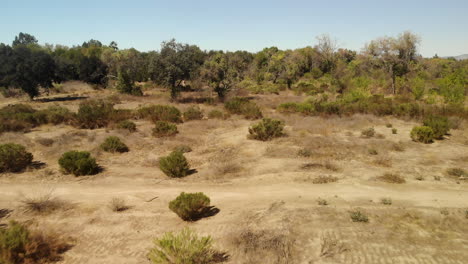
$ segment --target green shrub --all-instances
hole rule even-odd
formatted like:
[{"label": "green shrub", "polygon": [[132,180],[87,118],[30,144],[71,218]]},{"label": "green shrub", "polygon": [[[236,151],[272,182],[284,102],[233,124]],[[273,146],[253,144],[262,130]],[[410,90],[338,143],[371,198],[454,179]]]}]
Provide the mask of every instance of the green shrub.
[{"label": "green shrub", "polygon": [[367,223],[369,221],[368,217],[365,213],[358,209],[357,209],[350,212],[350,218],[351,218],[353,222],[362,222]]},{"label": "green shrub", "polygon": [[123,129],[127,130],[131,132],[135,132],[136,130],[136,124],[133,122],[129,120],[122,120],[124,121],[120,121],[117,125],[118,130],[119,129]]},{"label": "green shrub", "polygon": [[63,154],[59,160],[59,164],[65,173],[70,173],[76,176],[89,175],[98,173],[99,168],[94,158],[92,158],[90,153],[85,151],[70,151]]},{"label": "green shrub", "polygon": [[180,111],[175,107],[167,105],[153,105],[149,106],[143,107],[137,110],[137,116],[140,118],[144,118],[149,119],[154,122],[161,121],[171,122],[174,123],[181,123],[182,121],[182,116]]},{"label": "green shrub", "polygon": [[121,153],[130,151],[129,150],[129,148],[121,141],[119,137],[115,136],[109,136],[111,137],[107,137],[104,142],[100,145],[101,149],[107,152],[113,152],[111,153],[117,152]]},{"label": "green shrub", "polygon": [[45,115],[47,122],[48,123],[57,124],[66,123],[71,121],[73,117],[73,113],[71,111],[64,107],[56,106],[52,106],[42,111]]},{"label": "green shrub", "polygon": [[0,172],[19,172],[25,169],[29,165],[30,165],[33,159],[33,155],[31,153],[27,152],[24,146],[17,144],[10,143],[6,144],[0,144]]},{"label": "green shrub", "polygon": [[431,128],[433,132],[433,135],[435,139],[442,139],[444,135],[446,135],[448,132],[450,128],[449,126],[449,122],[447,117],[437,116],[430,116],[426,118],[425,118],[423,122],[423,125]]},{"label": "green shrub", "polygon": [[170,232],[166,233],[160,238],[154,239],[154,246],[149,252],[148,257],[153,264],[206,264],[215,263],[215,252],[212,248],[212,240],[210,236],[204,237],[198,237],[197,234],[188,228],[184,228],[180,233],[174,233]]},{"label": "green shrub", "polygon": [[80,104],[78,111],[76,115],[76,125],[81,128],[92,129],[104,127],[108,125],[115,111],[112,103],[101,100],[90,100]]},{"label": "green shrub", "polygon": [[398,130],[396,128],[392,128],[392,134],[397,134]]},{"label": "green shrub", "polygon": [[0,263],[5,264],[19,264],[28,263],[32,264],[37,263],[46,263],[55,262],[61,260],[60,255],[70,248],[69,244],[63,241],[59,236],[47,235],[42,232],[31,232],[26,226],[14,221],[10,221],[8,227],[0,229]]},{"label": "green shrub", "polygon": [[251,127],[249,127],[249,136],[250,138],[264,141],[270,140],[276,137],[279,137],[283,135],[284,124],[282,121],[268,118],[264,118],[264,119]]},{"label": "green shrub", "polygon": [[119,71],[118,74],[118,78],[116,86],[116,89],[121,93],[129,94],[137,96],[141,96],[144,94],[143,93],[140,86],[134,84],[133,79],[132,81],[127,71]]},{"label": "green shrub", "polygon": [[188,108],[183,114],[184,121],[196,120],[200,120],[203,118],[203,114],[199,107],[197,106],[192,106]]},{"label": "green shrub", "polygon": [[252,102],[247,98],[236,97],[226,102],[224,105],[227,111],[232,114],[236,114],[243,115],[245,118],[250,119],[257,119],[262,117],[262,113],[259,107],[253,102]]},{"label": "green shrub", "polygon": [[210,204],[210,200],[205,194],[200,192],[198,193],[186,193],[182,192],[177,198],[169,203],[169,209],[176,213],[179,217],[185,221],[193,221],[199,219],[208,207]]},{"label": "green shrub", "polygon": [[434,137],[434,133],[432,129],[432,128],[425,126],[417,126],[412,129],[410,135],[412,139],[413,140],[417,142],[427,143],[431,143],[433,141]]},{"label": "green shrub", "polygon": [[177,134],[178,133],[177,126],[174,124],[164,121],[156,121],[155,124],[155,126],[152,131],[153,132],[153,136],[158,137],[162,137],[173,136]]},{"label": "green shrub", "polygon": [[159,160],[159,168],[168,176],[174,178],[184,177],[188,174],[190,170],[189,165],[187,160],[184,156],[182,152],[178,151],[173,151],[170,155],[165,157],[161,157]]},{"label": "green shrub", "polygon": [[307,115],[313,114],[315,112],[315,108],[314,105],[306,102],[302,103],[286,103],[280,104],[277,108],[278,112],[289,113],[301,113]]},{"label": "green shrub", "polygon": [[213,110],[211,110],[208,114],[208,118],[211,119],[226,119],[230,116],[228,114],[222,111],[215,109]]},{"label": "green shrub", "polygon": [[373,128],[368,128],[361,131],[361,136],[366,138],[370,138],[375,136],[375,129]]}]

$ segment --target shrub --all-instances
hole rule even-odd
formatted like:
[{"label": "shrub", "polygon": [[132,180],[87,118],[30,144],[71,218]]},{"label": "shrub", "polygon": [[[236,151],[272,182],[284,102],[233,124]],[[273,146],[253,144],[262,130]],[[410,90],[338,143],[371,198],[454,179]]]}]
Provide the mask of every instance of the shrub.
[{"label": "shrub", "polygon": [[33,155],[31,153],[27,152],[24,146],[17,144],[10,143],[6,144],[0,144],[0,172],[19,172],[25,169],[29,165],[30,165],[33,159]]},{"label": "shrub", "polygon": [[192,106],[188,108],[183,114],[184,121],[196,120],[200,120],[203,118],[203,114],[199,107],[197,106]]},{"label": "shrub", "polygon": [[200,192],[198,193],[186,193],[182,192],[177,198],[169,203],[169,209],[176,213],[179,217],[185,221],[193,221],[199,219],[210,205],[210,200],[205,194]]},{"label": "shrub", "polygon": [[357,209],[350,212],[350,217],[353,222],[363,222],[367,223],[369,220],[367,215],[359,209]]},{"label": "shrub", "polygon": [[304,148],[299,150],[298,149],[297,155],[301,157],[308,157],[312,156],[312,151],[310,149]]},{"label": "shrub", "polygon": [[158,238],[154,240],[154,246],[149,252],[148,257],[152,263],[157,264],[206,264],[215,263],[216,251],[212,249],[212,240],[210,236],[204,237],[198,237],[198,235],[188,228],[184,228],[181,232],[177,233],[168,232],[163,235],[162,238]]},{"label": "shrub", "polygon": [[367,138],[369,138],[374,137],[375,133],[375,132],[374,128],[368,128],[361,131],[361,136]]},{"label": "shrub", "polygon": [[222,111],[215,109],[213,110],[211,110],[208,114],[208,118],[213,119],[226,119],[230,116],[228,114]]},{"label": "shrub", "polygon": [[324,199],[320,198],[319,197],[317,201],[318,205],[320,205],[324,206],[328,205],[328,201]]},{"label": "shrub", "polygon": [[228,112],[232,114],[236,114],[243,115],[245,118],[250,119],[257,119],[262,118],[262,113],[259,107],[253,102],[252,102],[247,98],[235,97],[229,101],[224,104],[225,107]]},{"label": "shrub", "polygon": [[404,178],[397,174],[389,173],[385,173],[385,174],[377,178],[380,180],[388,183],[392,183],[401,184],[406,182],[406,180]]},{"label": "shrub", "polygon": [[264,118],[263,120],[249,128],[249,130],[250,138],[265,141],[273,139],[273,138],[282,136],[283,134],[284,123],[282,121],[268,118]]},{"label": "shrub", "polygon": [[76,125],[81,128],[93,129],[107,126],[110,121],[114,111],[113,104],[102,100],[90,100],[80,104],[78,111],[76,115]]},{"label": "shrub", "polygon": [[130,151],[129,150],[129,148],[121,141],[119,137],[115,136],[109,136],[111,137],[107,137],[104,142],[100,145],[101,149],[107,152],[111,152],[112,153],[117,152],[121,153]]},{"label": "shrub", "polygon": [[447,174],[451,176],[458,177],[463,177],[468,175],[465,171],[466,170],[464,170],[460,168],[451,168],[447,170]]},{"label": "shrub", "polygon": [[126,203],[124,199],[118,198],[112,198],[110,202],[109,203],[109,208],[114,212],[121,212],[129,209],[130,208]]},{"label": "shrub", "polygon": [[161,157],[159,160],[159,168],[168,176],[174,178],[184,177],[188,174],[190,170],[189,165],[187,160],[184,156],[182,152],[178,151],[173,151],[170,155],[165,157]]},{"label": "shrub", "polygon": [[387,123],[386,126],[388,128],[392,128],[393,125],[391,123]]},{"label": "shrub", "polygon": [[322,175],[313,179],[312,182],[314,184],[325,184],[335,182],[339,181],[338,180],[338,178],[333,176],[326,176]]},{"label": "shrub", "polygon": [[277,108],[278,112],[288,113],[292,113],[296,112],[301,113],[307,115],[313,114],[315,112],[315,108],[314,105],[306,102],[304,103],[286,103],[280,104]]},{"label": "shrub", "polygon": [[378,155],[378,151],[376,149],[372,148],[370,148],[369,150],[368,148],[368,153],[371,155]]},{"label": "shrub", "polygon": [[177,123],[181,123],[182,119],[181,112],[175,107],[167,105],[152,105],[150,106],[144,107],[137,110],[137,116],[140,118],[146,118],[152,120],[153,122],[162,121]]},{"label": "shrub", "polygon": [[10,264],[31,263],[44,263],[55,262],[61,260],[60,255],[70,248],[71,245],[65,242],[57,236],[53,235],[47,235],[40,232],[31,232],[26,226],[14,221],[10,221],[8,227],[0,229],[0,263]]},{"label": "shrub", "polygon": [[135,132],[136,130],[136,124],[133,122],[129,120],[122,120],[124,121],[120,121],[117,125],[118,130],[119,129],[123,129],[127,130],[131,132]]},{"label": "shrub", "polygon": [[423,125],[431,128],[435,139],[442,139],[444,135],[446,135],[450,128],[449,126],[449,122],[447,117],[437,116],[430,116],[426,118],[425,118],[423,122]]},{"label": "shrub", "polygon": [[65,173],[70,173],[76,176],[89,175],[98,173],[99,168],[94,158],[92,158],[90,153],[85,151],[70,151],[63,154],[59,160],[59,164]]},{"label": "shrub", "polygon": [[392,128],[392,134],[397,134],[397,129],[396,128]]},{"label": "shrub", "polygon": [[156,121],[155,124],[155,126],[152,131],[153,136],[158,137],[174,136],[175,135],[178,133],[177,126],[174,124],[164,121]]},{"label": "shrub", "polygon": [[392,203],[392,199],[390,198],[381,198],[381,203],[384,205],[391,205]]},{"label": "shrub", "polygon": [[22,205],[22,209],[26,212],[38,213],[43,214],[50,213],[65,207],[67,203],[57,198],[53,197],[51,193],[46,194],[35,197],[27,197],[21,200]]},{"label": "shrub", "polygon": [[47,123],[57,124],[66,123],[72,120],[73,116],[72,112],[66,108],[64,107],[56,106],[52,106],[42,111],[45,115]]},{"label": "shrub", "polygon": [[414,127],[411,131],[410,135],[413,141],[420,142],[427,144],[432,142],[434,138],[434,133],[432,129],[432,128],[425,126],[417,126],[419,127]]}]

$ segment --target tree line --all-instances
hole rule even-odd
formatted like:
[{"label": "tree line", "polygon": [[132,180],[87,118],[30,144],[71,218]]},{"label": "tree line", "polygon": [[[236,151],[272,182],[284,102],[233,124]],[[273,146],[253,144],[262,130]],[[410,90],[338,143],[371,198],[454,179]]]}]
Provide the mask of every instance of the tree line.
[{"label": "tree line", "polygon": [[168,88],[174,101],[187,85],[210,87],[222,101],[231,89],[239,87],[260,93],[290,89],[308,94],[330,91],[339,94],[351,94],[357,96],[371,93],[412,94],[417,100],[441,94],[447,103],[462,103],[465,97],[468,81],[468,60],[461,61],[436,57],[424,59],[418,52],[420,41],[418,36],[410,32],[404,32],[395,37],[384,37],[370,41],[361,51],[356,51],[340,48],[335,40],[327,35],[318,36],[316,45],[292,50],[282,50],[272,46],[255,53],[244,51],[229,52],[212,50],[208,51],[201,50],[198,46],[180,43],[173,39],[162,43],[159,51],[141,52],[133,48],[120,50],[116,42],[105,45],[94,39],[72,47],[60,45],[39,45],[37,39],[30,34],[22,33],[15,37],[11,45],[0,43],[0,87],[20,88],[32,98],[39,96],[39,87],[49,89],[53,84],[71,80],[79,80],[95,85],[106,87],[110,82],[115,83],[114,87],[123,93],[143,95],[137,83],[150,81]]}]

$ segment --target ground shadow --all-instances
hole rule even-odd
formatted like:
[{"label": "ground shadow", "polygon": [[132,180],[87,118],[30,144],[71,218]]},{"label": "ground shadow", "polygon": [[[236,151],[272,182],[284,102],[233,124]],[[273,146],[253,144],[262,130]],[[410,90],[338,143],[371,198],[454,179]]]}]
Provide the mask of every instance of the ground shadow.
[{"label": "ground shadow", "polygon": [[207,218],[213,216],[214,216],[220,212],[220,209],[214,206],[209,206],[207,207],[206,207],[196,216],[191,219],[191,221],[197,221],[203,218]]},{"label": "ground shadow", "polygon": [[213,260],[212,258],[213,263],[220,263],[228,261],[230,257],[226,252],[215,252],[213,256]]},{"label": "ground shadow", "polygon": [[187,176],[190,175],[194,174],[198,172],[196,169],[191,169],[187,171]]},{"label": "ground shadow", "polygon": [[0,209],[0,219],[7,217],[8,217],[8,216],[12,211],[13,210],[7,209]]},{"label": "ground shadow", "polygon": [[46,165],[46,163],[39,161],[33,161],[29,166],[30,168],[35,169],[41,169],[45,167]]},{"label": "ground shadow", "polygon": [[58,102],[69,101],[82,100],[90,98],[86,96],[68,96],[66,97],[61,97],[43,98],[37,99],[34,101],[43,102]]}]

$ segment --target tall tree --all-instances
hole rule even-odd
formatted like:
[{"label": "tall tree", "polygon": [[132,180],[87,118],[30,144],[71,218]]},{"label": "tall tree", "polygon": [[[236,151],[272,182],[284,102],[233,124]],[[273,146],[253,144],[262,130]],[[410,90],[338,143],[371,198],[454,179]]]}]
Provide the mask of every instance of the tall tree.
[{"label": "tall tree", "polygon": [[38,40],[33,36],[29,34],[20,32],[18,36],[17,35],[12,43],[12,46],[24,45],[37,44],[38,42]]}]

